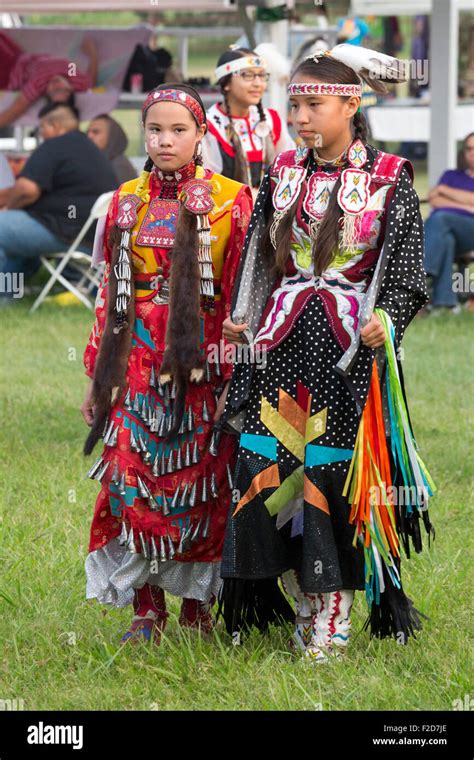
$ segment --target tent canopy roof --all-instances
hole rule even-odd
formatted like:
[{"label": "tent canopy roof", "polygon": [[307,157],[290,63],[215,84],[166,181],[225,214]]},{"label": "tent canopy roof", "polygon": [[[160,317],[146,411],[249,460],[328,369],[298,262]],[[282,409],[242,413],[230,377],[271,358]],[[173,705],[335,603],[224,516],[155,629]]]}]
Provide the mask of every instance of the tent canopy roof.
[{"label": "tent canopy roof", "polygon": [[141,11],[151,13],[168,10],[185,11],[235,11],[235,6],[230,8],[225,0],[202,0],[198,2],[194,0],[160,0],[156,3],[149,0],[68,0],[66,4],[63,0],[1,0],[0,5],[1,12],[8,12],[22,15],[46,13],[56,13],[61,14],[68,13],[102,11],[110,11],[115,13],[119,11]]}]

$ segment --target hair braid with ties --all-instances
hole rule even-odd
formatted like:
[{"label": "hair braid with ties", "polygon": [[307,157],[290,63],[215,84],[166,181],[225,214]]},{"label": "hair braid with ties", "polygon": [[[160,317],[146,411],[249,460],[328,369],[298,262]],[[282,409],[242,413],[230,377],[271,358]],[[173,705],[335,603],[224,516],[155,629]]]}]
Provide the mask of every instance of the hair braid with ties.
[{"label": "hair braid with ties", "polygon": [[[328,268],[338,250],[339,242],[340,221],[342,213],[337,201],[337,194],[341,184],[340,175],[332,191],[326,211],[312,246],[312,256],[315,275],[319,275]],[[359,78],[354,70],[341,62],[329,56],[325,56],[315,61],[311,59],[307,59],[298,64],[292,75],[292,79],[297,74],[314,82],[352,84],[360,84]],[[278,226],[276,244],[276,250],[272,246],[269,234],[273,219],[273,213],[268,221],[262,242],[266,256],[274,262],[274,271],[279,274],[284,273],[287,260],[290,254],[292,226],[296,212],[297,202],[295,202]],[[353,138],[359,138],[365,145],[368,139],[368,126],[364,115],[359,111],[353,116],[351,126]],[[347,96],[338,96],[345,100]]]}]

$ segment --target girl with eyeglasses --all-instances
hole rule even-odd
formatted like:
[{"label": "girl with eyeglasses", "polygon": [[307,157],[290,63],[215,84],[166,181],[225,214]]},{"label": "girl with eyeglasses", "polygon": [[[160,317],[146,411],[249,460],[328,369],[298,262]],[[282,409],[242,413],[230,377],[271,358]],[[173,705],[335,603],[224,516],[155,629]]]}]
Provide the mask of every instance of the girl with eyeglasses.
[{"label": "girl with eyeglasses", "polygon": [[203,141],[203,155],[205,164],[217,172],[256,189],[260,186],[265,171],[279,152],[286,150],[293,149],[295,145],[287,130],[286,123],[274,109],[263,107],[262,100],[269,77],[264,59],[248,49],[240,48],[227,51],[219,58],[215,74],[223,96],[223,102],[215,104],[207,111],[208,126],[209,130]]}]

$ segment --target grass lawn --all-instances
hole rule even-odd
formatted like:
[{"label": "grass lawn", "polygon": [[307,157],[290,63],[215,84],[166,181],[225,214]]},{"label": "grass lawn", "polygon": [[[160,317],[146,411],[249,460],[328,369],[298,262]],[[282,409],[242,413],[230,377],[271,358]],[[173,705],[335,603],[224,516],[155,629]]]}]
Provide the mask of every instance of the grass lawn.
[{"label": "grass lawn", "polygon": [[114,610],[86,601],[83,563],[87,553],[88,531],[99,484],[84,477],[89,465],[80,452],[86,431],[78,411],[86,381],[82,367],[82,353],[93,317],[81,307],[64,308],[47,304],[30,317],[26,300],[2,311],[0,334],[1,361],[0,502],[1,553],[0,562],[0,699],[24,699],[24,709],[159,710],[163,709],[298,710],[451,710],[453,701],[470,694],[469,642],[470,604],[469,511],[472,505],[472,418],[473,317],[469,314],[414,321],[405,338],[405,376],[414,426],[422,455],[439,489],[430,512],[438,534],[432,548],[404,563],[405,586],[418,608],[430,617],[417,640],[402,648],[393,641],[370,641],[367,632],[360,632],[367,612],[362,592],[357,595],[353,620],[354,637],[345,661],[325,666],[311,666],[292,658],[286,649],[286,632],[274,628],[266,638],[254,633],[242,646],[232,647],[221,626],[210,642],[181,632],[176,622],[177,602],[171,601],[172,617],[161,647],[120,648],[118,641],[129,621],[132,609]]}]

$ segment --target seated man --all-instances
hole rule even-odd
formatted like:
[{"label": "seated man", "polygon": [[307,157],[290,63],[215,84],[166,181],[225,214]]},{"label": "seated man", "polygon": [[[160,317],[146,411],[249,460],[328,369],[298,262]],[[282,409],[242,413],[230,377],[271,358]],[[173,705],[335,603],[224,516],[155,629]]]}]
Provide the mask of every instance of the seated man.
[{"label": "seated man", "polygon": [[[79,124],[74,108],[61,104],[46,106],[40,114],[40,133],[44,141],[33,153],[20,173],[13,187],[0,190],[0,273],[29,276],[37,270],[40,256],[66,250],[82,228],[96,199],[103,193],[115,189],[117,185],[113,170],[107,158],[78,128]],[[86,247],[93,244],[94,229],[92,225],[85,239]],[[8,296],[12,293],[2,292],[0,296]],[[8,282],[8,278],[3,277],[0,282]]]},{"label": "seated man", "polygon": [[465,137],[463,145],[463,154],[466,170],[448,170],[442,176],[439,183],[430,193],[429,198],[433,211],[425,223],[425,268],[427,275],[431,275],[433,283],[432,309],[447,307],[453,309],[455,313],[459,312],[459,307],[452,277],[453,264],[457,256],[474,248],[474,132]]}]

